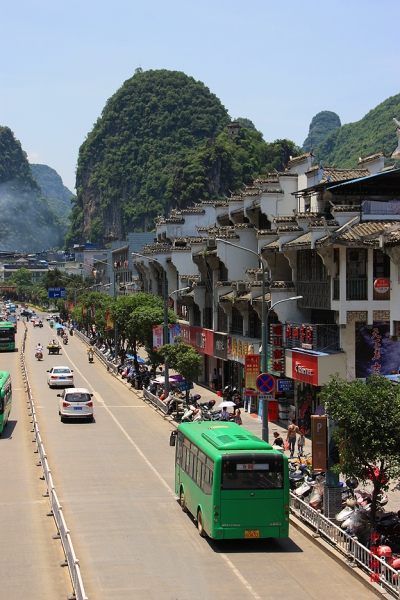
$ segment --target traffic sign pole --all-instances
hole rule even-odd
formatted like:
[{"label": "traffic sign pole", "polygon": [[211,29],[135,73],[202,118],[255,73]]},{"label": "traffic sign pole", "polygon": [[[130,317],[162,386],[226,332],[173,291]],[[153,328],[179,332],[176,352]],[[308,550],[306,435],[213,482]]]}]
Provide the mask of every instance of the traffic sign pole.
[{"label": "traffic sign pole", "polygon": [[267,373],[263,373],[258,376],[256,382],[256,386],[259,392],[259,401],[262,402],[262,439],[268,442],[268,400],[272,397],[271,394],[275,387],[275,378],[271,374]]}]

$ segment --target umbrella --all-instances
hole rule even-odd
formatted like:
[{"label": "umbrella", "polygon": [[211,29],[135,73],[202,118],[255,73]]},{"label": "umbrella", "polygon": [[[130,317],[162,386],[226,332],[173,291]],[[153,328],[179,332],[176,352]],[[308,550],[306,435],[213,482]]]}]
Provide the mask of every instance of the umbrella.
[{"label": "umbrella", "polygon": [[[137,356],[137,359],[138,363],[142,363],[142,364],[146,363],[146,360],[142,358],[139,356]],[[134,358],[134,356],[130,354],[128,354],[125,356],[129,359],[133,360]]]},{"label": "umbrella", "polygon": [[55,327],[55,329],[63,328],[63,329],[66,327],[60,324],[56,324]]},{"label": "umbrella", "polygon": [[231,401],[222,401],[218,406],[218,408],[220,408],[236,406],[235,402]]}]

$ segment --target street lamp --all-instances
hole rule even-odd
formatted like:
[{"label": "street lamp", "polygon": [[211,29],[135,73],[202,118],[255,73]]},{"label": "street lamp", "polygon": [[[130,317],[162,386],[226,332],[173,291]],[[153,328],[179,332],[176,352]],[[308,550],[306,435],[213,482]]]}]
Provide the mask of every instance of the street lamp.
[{"label": "street lamp", "polygon": [[[301,295],[279,300],[270,305],[268,309],[266,317],[265,326],[266,331],[264,336],[266,341],[266,361],[268,366],[268,356],[269,334],[268,326],[270,313],[277,304],[285,302],[298,300],[304,298]],[[268,400],[265,394],[262,403],[262,440],[269,442],[268,431]],[[263,372],[268,372],[266,371],[263,370]]]},{"label": "street lamp", "polygon": [[261,369],[262,373],[267,373],[267,349],[266,324],[266,309],[265,292],[266,286],[265,282],[266,276],[266,268],[264,260],[258,253],[248,248],[243,247],[235,244],[226,240],[220,238],[216,238],[216,241],[246,251],[255,255],[260,263],[262,270],[262,326],[262,343],[261,362]]},{"label": "street lamp", "polygon": [[[168,299],[172,294],[188,289],[187,287],[173,291],[169,296],[167,292],[167,287],[166,270],[160,261],[159,261],[153,257],[146,256],[137,252],[132,252],[132,257],[137,256],[143,258],[147,260],[151,260],[158,263],[162,267],[163,271],[163,293],[164,315],[163,338],[163,343],[164,345],[169,343],[169,335],[168,312]],[[164,373],[165,386],[166,397],[169,393],[169,367],[168,362],[165,358],[164,367]]]}]

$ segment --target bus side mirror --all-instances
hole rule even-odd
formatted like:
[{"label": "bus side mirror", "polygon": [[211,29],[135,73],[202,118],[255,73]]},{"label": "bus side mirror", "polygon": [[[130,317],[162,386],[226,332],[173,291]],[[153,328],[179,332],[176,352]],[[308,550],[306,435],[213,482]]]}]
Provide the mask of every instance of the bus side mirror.
[{"label": "bus side mirror", "polygon": [[170,436],[169,445],[171,446],[175,446],[176,442],[177,431],[171,431]]}]

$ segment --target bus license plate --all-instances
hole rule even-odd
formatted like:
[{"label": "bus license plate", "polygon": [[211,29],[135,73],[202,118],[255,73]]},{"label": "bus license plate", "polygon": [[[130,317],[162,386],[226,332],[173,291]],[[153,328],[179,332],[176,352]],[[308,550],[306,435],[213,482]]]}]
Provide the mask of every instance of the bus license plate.
[{"label": "bus license plate", "polygon": [[260,537],[260,533],[259,530],[245,530],[245,538],[258,538]]}]

